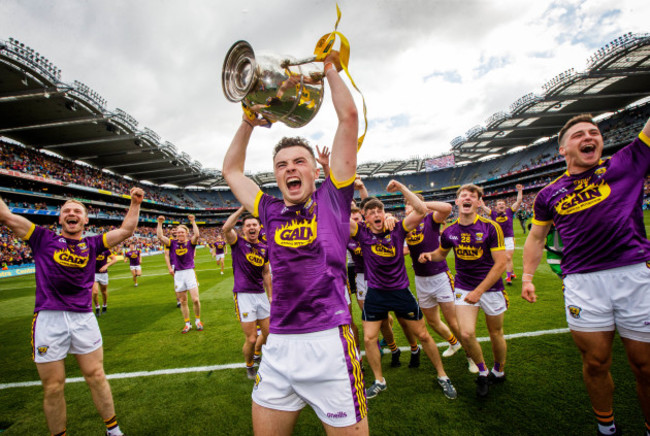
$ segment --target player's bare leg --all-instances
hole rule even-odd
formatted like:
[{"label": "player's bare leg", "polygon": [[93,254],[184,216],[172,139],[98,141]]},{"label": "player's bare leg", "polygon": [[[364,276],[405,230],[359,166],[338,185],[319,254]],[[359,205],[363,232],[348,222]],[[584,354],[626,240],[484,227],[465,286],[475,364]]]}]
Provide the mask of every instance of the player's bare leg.
[{"label": "player's bare leg", "polygon": [[252,406],[252,417],[254,434],[257,436],[288,436],[292,434],[295,425],[301,411],[283,411],[267,408],[259,405],[253,401]]},{"label": "player's bare leg", "polygon": [[366,357],[376,380],[382,383],[385,383],[383,376],[381,365],[381,354],[377,346],[378,335],[381,327],[384,323],[383,321],[363,321],[364,340],[366,355]]},{"label": "player's bare leg", "polygon": [[637,341],[626,338],[622,338],[626,351],[630,365],[635,375],[636,379],[637,393],[646,422],[650,423],[650,343]]},{"label": "player's bare leg", "polygon": [[65,376],[65,371],[64,360],[59,361],[43,363],[35,363],[43,386],[44,395],[43,400],[43,408],[49,430],[51,434],[58,434],[65,430],[66,426],[66,405],[64,396]]},{"label": "player's bare leg", "polygon": [[103,347],[100,348],[88,354],[79,355],[75,355],[80,368],[86,382],[89,386],[94,403],[101,417],[105,420],[115,416],[115,411],[112,394],[103,367]]}]

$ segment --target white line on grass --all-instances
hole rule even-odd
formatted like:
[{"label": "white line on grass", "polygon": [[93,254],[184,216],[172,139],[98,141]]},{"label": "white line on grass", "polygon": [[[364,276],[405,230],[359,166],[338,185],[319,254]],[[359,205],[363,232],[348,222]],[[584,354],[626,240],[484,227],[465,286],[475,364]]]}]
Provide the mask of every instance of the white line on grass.
[{"label": "white line on grass", "polygon": [[[163,375],[213,371],[231,369],[245,368],[245,363],[237,363],[233,364],[229,364],[181,368],[166,369],[151,371],[142,371],[126,373],[118,373],[107,375],[107,379],[122,379]],[[526,337],[530,337],[554,334],[569,333],[569,328],[557,329],[527,332],[505,335],[505,339],[512,339]],[[4,383],[0,384],[0,390],[12,388],[40,386],[42,381],[32,381],[26,382]],[[83,377],[66,378],[66,383],[76,383],[85,381]],[[477,338],[479,342],[486,342],[491,339],[488,337]],[[449,345],[447,342],[440,342],[437,347],[443,347]],[[410,351],[410,347],[403,347],[399,350],[406,351]]]}]

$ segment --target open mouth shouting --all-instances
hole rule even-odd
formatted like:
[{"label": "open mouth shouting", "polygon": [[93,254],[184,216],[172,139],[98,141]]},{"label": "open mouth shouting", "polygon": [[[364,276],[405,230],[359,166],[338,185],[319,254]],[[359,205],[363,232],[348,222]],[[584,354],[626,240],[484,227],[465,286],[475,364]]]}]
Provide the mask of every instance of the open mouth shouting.
[{"label": "open mouth shouting", "polygon": [[299,193],[301,188],[302,184],[301,180],[297,177],[296,176],[292,176],[288,178],[287,177],[286,182],[287,188],[289,193],[294,195]]},{"label": "open mouth shouting", "polygon": [[595,157],[596,149],[596,145],[592,143],[588,143],[588,144],[581,145],[579,149],[581,156],[585,159],[592,159]]}]

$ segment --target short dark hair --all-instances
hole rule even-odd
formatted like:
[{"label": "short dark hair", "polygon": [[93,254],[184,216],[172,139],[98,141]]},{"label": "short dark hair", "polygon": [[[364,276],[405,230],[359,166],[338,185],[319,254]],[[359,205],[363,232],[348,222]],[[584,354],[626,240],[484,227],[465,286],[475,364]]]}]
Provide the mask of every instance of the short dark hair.
[{"label": "short dark hair", "polygon": [[592,114],[584,113],[579,115],[575,116],[568,120],[558,133],[558,144],[560,144],[563,137],[570,128],[575,125],[579,123],[586,122],[598,127],[594,120]]},{"label": "short dark hair", "polygon": [[467,184],[463,185],[458,189],[456,193],[456,197],[458,198],[461,192],[465,190],[477,194],[479,199],[483,198],[484,193],[482,188],[474,184]]},{"label": "short dark hair", "polygon": [[374,197],[369,197],[368,201],[365,202],[363,206],[363,210],[364,212],[372,209],[379,208],[380,210],[384,210],[384,204],[378,199]]},{"label": "short dark hair", "polygon": [[362,212],[360,208],[356,206],[352,206],[354,207],[351,207],[351,214],[357,213],[361,213]]},{"label": "short dark hair", "polygon": [[314,152],[307,140],[301,137],[283,137],[276,145],[273,151],[273,160],[281,150],[286,148],[293,147],[297,146],[305,149],[309,152],[313,159],[316,164],[316,157]]},{"label": "short dark hair", "polygon": [[242,224],[245,224],[246,221],[250,219],[253,219],[258,221],[258,224],[261,224],[261,220],[257,217],[249,213],[247,213],[243,215],[241,219],[242,219]]}]

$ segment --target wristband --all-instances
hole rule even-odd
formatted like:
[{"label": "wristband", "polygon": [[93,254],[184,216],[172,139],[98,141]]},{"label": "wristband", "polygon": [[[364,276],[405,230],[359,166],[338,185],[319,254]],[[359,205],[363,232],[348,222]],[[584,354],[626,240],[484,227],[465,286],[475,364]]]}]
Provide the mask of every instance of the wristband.
[{"label": "wristband", "polygon": [[529,276],[534,277],[534,274],[526,273],[521,274],[524,276]]},{"label": "wristband", "polygon": [[532,280],[523,280],[522,278],[522,282],[525,282],[532,283]]},{"label": "wristband", "polygon": [[247,124],[253,128],[254,128],[254,125],[252,123],[245,119],[241,120],[243,121]]},{"label": "wristband", "polygon": [[331,69],[335,69],[334,64],[330,62],[329,62],[325,64],[324,69],[324,74],[328,74],[326,73]]}]

